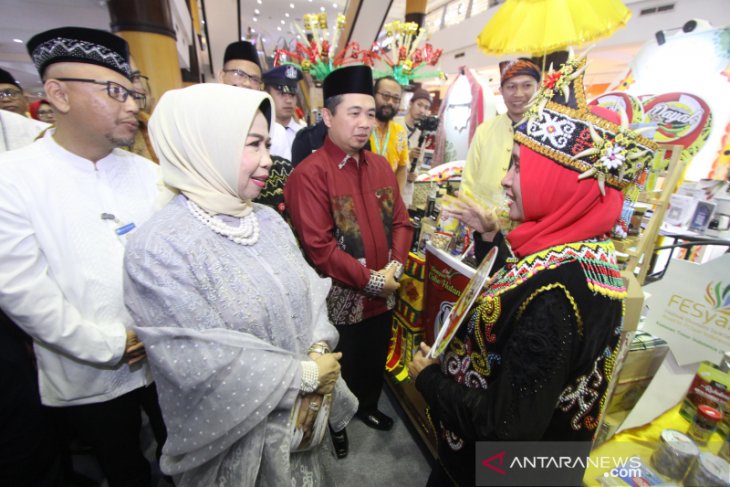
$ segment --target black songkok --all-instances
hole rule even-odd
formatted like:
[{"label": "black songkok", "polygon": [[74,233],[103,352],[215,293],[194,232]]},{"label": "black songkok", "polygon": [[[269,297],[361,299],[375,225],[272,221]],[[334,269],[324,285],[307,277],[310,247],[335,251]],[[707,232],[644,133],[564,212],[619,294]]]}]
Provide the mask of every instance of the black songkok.
[{"label": "black songkok", "polygon": [[78,27],[63,27],[39,33],[30,39],[27,44],[28,51],[41,77],[42,77],[47,66],[61,62],[72,62],[92,64],[108,68],[121,74],[127,78],[131,78],[131,70],[129,62],[129,47],[125,40],[107,31]]},{"label": "black songkok", "polygon": [[256,47],[248,41],[237,41],[228,45],[225,51],[223,63],[225,64],[230,60],[243,60],[252,62],[261,68],[258,53]]},{"label": "black songkok", "polygon": [[12,84],[16,86],[20,89],[22,89],[18,82],[15,79],[9,72],[0,68],[0,84]]},{"label": "black songkok", "polygon": [[355,65],[341,68],[333,71],[324,79],[323,86],[323,99],[326,100],[332,97],[345,94],[364,94],[373,96],[373,81],[371,68],[365,65]]}]

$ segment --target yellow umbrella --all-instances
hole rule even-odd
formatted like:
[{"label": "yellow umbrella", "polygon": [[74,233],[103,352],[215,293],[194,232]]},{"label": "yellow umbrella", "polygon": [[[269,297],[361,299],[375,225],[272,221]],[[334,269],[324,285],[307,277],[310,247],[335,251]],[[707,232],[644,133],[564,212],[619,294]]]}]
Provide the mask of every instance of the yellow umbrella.
[{"label": "yellow umbrella", "polygon": [[610,36],[615,30],[625,25],[631,16],[631,11],[619,0],[506,0],[484,28],[477,39],[477,45],[489,54],[503,54],[530,53],[534,55],[541,55],[566,48],[570,46],[579,45]]}]

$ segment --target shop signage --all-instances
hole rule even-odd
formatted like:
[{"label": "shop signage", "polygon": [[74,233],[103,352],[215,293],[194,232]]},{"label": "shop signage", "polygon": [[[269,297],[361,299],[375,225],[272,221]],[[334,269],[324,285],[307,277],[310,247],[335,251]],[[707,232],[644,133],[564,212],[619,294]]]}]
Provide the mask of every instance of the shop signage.
[{"label": "shop signage", "polygon": [[588,106],[599,106],[617,113],[623,111],[627,116],[630,125],[643,123],[644,119],[644,114],[642,105],[640,100],[631,94],[623,92],[610,92],[599,96],[590,102]]},{"label": "shop signage", "polygon": [[659,143],[674,144],[682,145],[692,156],[703,146],[710,134],[712,124],[712,120],[710,108],[704,100],[694,95],[685,93],[668,93],[659,95],[644,101],[644,111],[645,115],[644,122],[657,125],[653,140]]},{"label": "shop signage", "polygon": [[667,341],[671,350],[680,366],[705,360],[716,363],[730,347],[730,254],[726,254],[721,257],[700,265],[682,260],[673,260],[663,279],[644,288],[652,295],[648,302],[649,313],[642,329]]}]

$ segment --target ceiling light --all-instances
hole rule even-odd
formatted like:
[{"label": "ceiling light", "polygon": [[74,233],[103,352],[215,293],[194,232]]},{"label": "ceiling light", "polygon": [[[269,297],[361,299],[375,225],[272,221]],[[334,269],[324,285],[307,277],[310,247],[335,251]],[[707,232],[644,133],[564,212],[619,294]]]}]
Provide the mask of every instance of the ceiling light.
[{"label": "ceiling light", "polygon": [[290,8],[294,9],[295,7],[293,3],[290,3]]},{"label": "ceiling light", "polygon": [[280,26],[278,26],[277,29],[279,31],[281,31],[282,30]]},{"label": "ceiling light", "polygon": [[320,7],[320,10],[323,12],[326,10],[325,7]]},{"label": "ceiling light", "polygon": [[290,16],[290,15],[287,11],[285,14],[285,17],[289,18]]},{"label": "ceiling light", "polygon": [[253,17],[252,21],[253,20],[255,22],[257,22],[257,17]]},{"label": "ceiling light", "polygon": [[284,22],[286,21],[282,20],[279,22],[283,25],[286,23]]},{"label": "ceiling light", "polygon": [[266,38],[262,38],[262,42],[266,43],[264,42],[266,42]]},{"label": "ceiling light", "polygon": [[336,9],[338,8],[338,5],[335,3],[334,4],[333,2],[332,7]]},{"label": "ceiling light", "polygon": [[296,37],[297,39],[301,39],[301,35],[298,34]]},{"label": "ceiling light", "polygon": [[254,12],[257,16],[258,15],[260,14],[260,10],[259,9],[255,9]]},{"label": "ceiling light", "polygon": [[256,32],[255,29],[252,28],[250,29],[251,33],[255,33]]},{"label": "ceiling light", "polygon": [[258,5],[262,4],[262,0],[257,0],[257,4],[260,4]]},{"label": "ceiling light", "polygon": [[14,37],[13,42],[17,43],[21,43],[22,45],[23,41],[21,39],[15,38]]}]

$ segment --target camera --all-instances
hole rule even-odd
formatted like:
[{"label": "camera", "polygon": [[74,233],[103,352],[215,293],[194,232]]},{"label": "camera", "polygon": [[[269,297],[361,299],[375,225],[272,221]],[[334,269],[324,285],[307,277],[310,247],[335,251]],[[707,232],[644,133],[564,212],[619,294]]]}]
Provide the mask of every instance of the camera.
[{"label": "camera", "polygon": [[429,116],[421,119],[417,120],[415,124],[416,128],[417,128],[423,132],[436,132],[438,128],[439,122],[439,118],[436,116]]}]

